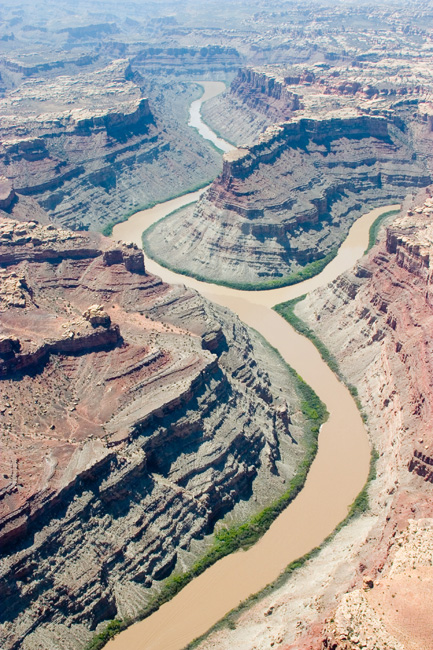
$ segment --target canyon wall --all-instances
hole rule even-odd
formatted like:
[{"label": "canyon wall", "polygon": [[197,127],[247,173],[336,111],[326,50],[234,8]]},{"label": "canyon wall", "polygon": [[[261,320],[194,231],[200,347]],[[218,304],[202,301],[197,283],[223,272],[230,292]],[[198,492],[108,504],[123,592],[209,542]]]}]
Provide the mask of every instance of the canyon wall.
[{"label": "canyon wall", "polygon": [[209,546],[214,525],[225,515],[227,522],[243,520],[283,492],[304,454],[306,424],[301,411],[301,399],[287,369],[270,348],[228,311],[212,305],[184,286],[171,287],[146,272],[142,251],[131,244],[115,244],[100,235],[66,230],[34,222],[22,222],[0,217],[0,459],[0,592],[3,604],[0,619],[0,643],[3,649],[82,648],[106,620],[138,614],[174,568],[185,571]]},{"label": "canyon wall", "polygon": [[146,236],[145,245],[150,254],[164,263],[188,273],[223,282],[259,285],[267,281],[284,281],[307,265],[335,251],[357,217],[375,206],[402,200],[412,188],[428,185],[430,177],[426,164],[416,159],[403,131],[384,118],[345,112],[339,112],[332,117],[301,119],[278,124],[268,128],[255,144],[241,147],[224,155],[223,171],[195,206],[179,211],[151,230]]},{"label": "canyon wall", "polygon": [[[184,86],[172,89],[178,96],[172,112],[160,101],[152,108],[140,89],[143,80],[133,72],[127,60],[117,60],[105,67],[83,71],[73,76],[61,75],[51,78],[31,77],[0,101],[0,173],[7,178],[17,193],[33,197],[55,222],[71,228],[101,230],[107,223],[118,220],[135,207],[184,192],[207,181],[220,170],[219,156],[204,143],[186,124],[188,106],[198,89]],[[189,146],[192,138],[195,147]]]},{"label": "canyon wall", "polygon": [[433,370],[430,348],[432,344],[433,306],[431,298],[431,272],[433,200],[427,196],[421,204],[412,206],[389,226],[382,244],[374,249],[368,258],[327,288],[298,305],[296,311],[314,330],[336,357],[345,376],[358,389],[361,402],[368,415],[368,425],[372,441],[378,453],[377,478],[371,487],[370,500],[376,520],[367,542],[360,552],[357,579],[349,592],[342,597],[336,610],[328,615],[322,642],[323,649],[350,650],[357,648],[395,648],[413,650],[428,646],[432,631],[430,615],[432,605],[431,586],[433,511],[431,497],[433,478],[433,452],[431,395]]},{"label": "canyon wall", "polygon": [[294,88],[288,88],[283,75],[279,69],[274,70],[271,66],[260,68],[240,68],[229,89],[225,94],[210,100],[203,106],[202,111],[205,122],[222,135],[226,139],[238,145],[253,141],[269,126],[277,122],[289,120],[302,106],[299,95]]},{"label": "canyon wall", "polygon": [[285,650],[418,650],[429,647],[432,631],[433,510],[432,506],[433,452],[431,393],[433,384],[432,343],[433,309],[431,298],[431,272],[433,199],[427,194],[407,202],[401,215],[382,232],[380,243],[349,272],[345,273],[328,286],[314,291],[296,305],[295,312],[325,345],[337,361],[345,380],[356,387],[372,445],[376,451],[375,474],[368,487],[368,508],[362,510],[324,544],[320,550],[276,586],[231,619],[229,625],[212,633],[197,646],[201,650],[254,647],[258,650],[275,647]]},{"label": "canyon wall", "polygon": [[211,45],[200,47],[159,47],[155,46],[141,49],[131,60],[131,66],[144,74],[170,75],[206,78],[209,74],[223,76],[231,74],[238,69],[242,59],[236,48],[224,46]]}]

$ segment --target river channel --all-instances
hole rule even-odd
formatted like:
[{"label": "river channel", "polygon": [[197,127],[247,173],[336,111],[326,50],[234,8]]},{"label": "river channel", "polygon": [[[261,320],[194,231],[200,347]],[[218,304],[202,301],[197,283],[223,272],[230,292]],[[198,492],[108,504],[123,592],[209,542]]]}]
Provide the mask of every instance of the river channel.
[{"label": "river channel", "polygon": [[[370,452],[366,430],[350,393],[331,371],[310,341],[295,332],[291,326],[271,308],[277,303],[297,297],[326,284],[351,267],[362,255],[367,245],[370,226],[380,213],[400,207],[393,205],[373,210],[361,217],[352,227],[336,258],[318,275],[297,285],[264,291],[241,291],[201,282],[165,269],[150,259],[146,259],[146,269],[173,284],[184,284],[199,291],[207,298],[234,311],[244,322],[258,330],[315,391],[327,406],[330,416],[320,431],[318,452],[309,472],[306,483],[300,494],[275,521],[262,538],[250,550],[237,552],[219,561],[183,589],[179,594],[148,618],[131,626],[108,644],[109,650],[180,650],[195,638],[204,633],[228,611],[275,579],[288,564],[321,543],[347,514],[348,508],[364,485],[368,472]],[[136,214],[113,229],[113,238],[136,242],[140,247],[142,231],[175,209],[198,199],[204,190],[185,195]],[[202,82],[205,92],[190,115],[190,123],[197,128],[201,126],[200,107],[202,102],[226,88],[221,82]]]}]

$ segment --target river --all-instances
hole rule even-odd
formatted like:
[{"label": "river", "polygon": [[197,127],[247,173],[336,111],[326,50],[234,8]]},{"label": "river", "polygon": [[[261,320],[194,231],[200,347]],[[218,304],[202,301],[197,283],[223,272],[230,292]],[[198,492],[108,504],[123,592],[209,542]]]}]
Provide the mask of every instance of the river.
[{"label": "river", "polygon": [[209,140],[219,149],[223,152],[227,152],[236,148],[231,144],[216,135],[201,119],[201,107],[204,102],[222,93],[226,89],[226,85],[222,82],[202,81],[204,82],[200,82],[204,91],[201,97],[191,103],[189,115],[190,115],[188,125],[197,129],[200,135],[205,139]]},{"label": "river", "polygon": [[[320,431],[318,452],[309,472],[306,483],[300,494],[275,521],[262,538],[249,551],[240,551],[219,561],[183,589],[178,595],[147,619],[131,626],[108,644],[109,650],[180,650],[195,638],[204,633],[228,611],[275,579],[288,564],[321,543],[347,514],[348,508],[364,485],[368,473],[370,452],[366,431],[351,395],[330,370],[310,341],[296,333],[272,308],[275,304],[301,295],[326,284],[351,267],[362,255],[367,245],[370,225],[380,213],[400,207],[393,205],[373,210],[362,217],[353,225],[336,258],[317,276],[294,286],[272,290],[247,292],[205,283],[175,273],[160,266],[152,260],[146,260],[147,270],[160,276],[167,282],[184,284],[197,290],[211,300],[235,311],[244,322],[258,330],[315,391],[327,406],[330,416]],[[113,238],[136,242],[140,247],[142,231],[177,208],[197,199],[206,188],[138,213],[113,228]],[[215,95],[222,91],[219,82],[203,82],[206,91]],[[194,119],[200,121],[200,105],[195,110]],[[205,93],[198,102],[210,97]]]}]

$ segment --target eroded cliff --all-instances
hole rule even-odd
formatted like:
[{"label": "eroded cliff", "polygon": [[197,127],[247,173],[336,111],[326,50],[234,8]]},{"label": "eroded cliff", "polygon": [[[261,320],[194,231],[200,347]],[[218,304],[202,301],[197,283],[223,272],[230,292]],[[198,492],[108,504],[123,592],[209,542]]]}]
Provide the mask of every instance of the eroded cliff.
[{"label": "eroded cliff", "polygon": [[299,95],[294,88],[289,88],[285,81],[283,72],[279,69],[265,68],[258,69],[246,67],[240,69],[231,84],[228,92],[223,95],[211,100],[204,105],[202,111],[205,121],[230,141],[239,145],[245,142],[253,142],[261,132],[274,123],[288,120],[295,115],[302,105]]},{"label": "eroded cliff", "polygon": [[431,497],[433,458],[431,424],[432,357],[429,351],[432,344],[431,264],[433,199],[427,194],[413,205],[407,204],[402,216],[389,226],[379,245],[350,272],[344,274],[329,286],[316,290],[296,305],[295,312],[325,344],[338,363],[345,379],[357,388],[372,444],[377,451],[376,474],[368,489],[369,508],[347,524],[311,559],[259,602],[232,619],[231,629],[226,628],[212,634],[198,646],[201,650],[254,647],[262,650],[271,646],[287,650],[377,650],[420,650],[429,646],[432,633],[433,510]]},{"label": "eroded cliff", "polygon": [[[371,490],[371,500],[376,520],[367,543],[360,553],[359,574],[365,578],[362,584],[357,579],[353,589],[343,597],[335,612],[327,617],[322,648],[348,649],[359,648],[399,648],[411,650],[427,647],[432,634],[431,611],[433,516],[431,497],[432,472],[431,395],[433,371],[431,355],[433,314],[431,296],[431,273],[433,200],[428,197],[422,204],[409,209],[387,229],[386,238],[367,260],[320,295],[314,307],[311,302],[299,305],[298,313],[310,323],[336,356],[346,377],[358,386],[361,400],[368,413],[372,441],[380,455],[377,464],[378,477]],[[341,334],[344,329],[347,334],[344,343]],[[339,325],[335,320],[339,312]]]},{"label": "eroded cliff", "polygon": [[145,246],[150,255],[174,268],[212,280],[230,283],[257,285],[276,281],[289,283],[291,275],[304,269],[306,265],[333,253],[355,219],[369,208],[401,199],[413,188],[428,184],[430,176],[425,163],[416,161],[403,132],[384,118],[343,112],[332,117],[294,120],[269,127],[254,145],[239,148],[224,155],[223,171],[195,206],[180,210],[152,228],[145,236]]},{"label": "eroded cliff", "polygon": [[0,636],[2,648],[78,648],[84,646],[98,625],[116,616],[137,615],[174,567],[184,571],[206,550],[214,524],[225,515],[239,522],[281,492],[304,455],[304,420],[300,408],[301,400],[287,370],[271,350],[228,311],[214,306],[183,286],[171,287],[146,272],[142,252],[133,245],[115,244],[99,235],[61,230],[34,222],[23,223],[4,217],[0,218],[0,368],[1,402],[0,544],[2,557],[0,587],[3,604],[0,622]]},{"label": "eroded cliff", "polygon": [[[55,222],[71,228],[100,230],[109,222],[118,220],[136,206],[163,200],[204,183],[220,170],[219,156],[202,142],[187,125],[187,108],[197,89],[174,83],[170,94],[177,94],[176,105],[168,108],[168,103],[156,98],[152,108],[142,90],[145,81],[131,70],[128,60],[117,60],[104,67],[79,72],[74,75],[58,75],[50,78],[30,77],[0,101],[0,173],[8,179],[16,193],[33,197]],[[192,137],[194,148],[188,147]]]}]

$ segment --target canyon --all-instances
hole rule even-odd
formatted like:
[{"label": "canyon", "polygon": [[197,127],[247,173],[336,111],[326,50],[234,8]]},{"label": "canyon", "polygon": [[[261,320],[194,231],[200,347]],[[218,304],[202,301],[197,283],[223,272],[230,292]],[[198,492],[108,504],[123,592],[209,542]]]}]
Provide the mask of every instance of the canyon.
[{"label": "canyon", "polygon": [[[402,216],[389,226],[380,246],[374,249],[368,259],[328,289],[326,298],[317,294],[314,309],[311,304],[299,304],[298,313],[317,333],[336,357],[345,376],[358,386],[360,398],[367,409],[372,440],[379,455],[377,466],[378,479],[372,485],[372,510],[376,520],[370,534],[368,559],[363,552],[360,559],[363,564],[362,577],[369,576],[372,583],[360,585],[344,597],[325,627],[324,647],[351,648],[363,643],[369,647],[423,648],[428,645],[432,630],[428,614],[432,605],[430,594],[432,557],[430,552],[432,519],[430,487],[431,483],[431,414],[428,397],[432,371],[430,357],[432,308],[430,294],[431,218],[433,203],[429,193],[406,205]],[[355,340],[339,338],[340,328],[353,319],[361,324]],[[341,318],[339,327],[332,320],[337,309]]]},{"label": "canyon", "polygon": [[142,252],[133,244],[115,244],[100,235],[67,230],[3,217],[0,222],[1,308],[0,360],[2,447],[0,542],[2,550],[1,591],[4,602],[0,632],[3,648],[83,647],[98,624],[116,616],[136,616],[175,566],[187,568],[206,551],[214,524],[230,511],[232,520],[243,520],[280,495],[306,453],[309,426],[301,409],[302,396],[293,378],[277,355],[228,311],[218,308],[184,287],[172,287],[146,271]]},{"label": "canyon", "polygon": [[183,273],[244,288],[271,288],[273,283],[290,284],[296,273],[305,272],[306,265],[332,256],[355,219],[366,209],[403,199],[410,189],[427,185],[430,181],[430,174],[426,165],[413,159],[413,152],[403,133],[383,117],[346,113],[323,118],[294,120],[269,127],[256,143],[224,154],[222,173],[195,205],[177,211],[144,235],[144,246],[147,253],[161,263]]},{"label": "canyon", "polygon": [[[236,648],[295,650],[423,650],[431,644],[432,484],[430,333],[431,329],[432,101],[433,8],[430,2],[381,4],[284,3],[271,9],[259,1],[119,3],[78,0],[75,5],[21,1],[0,8],[0,447],[0,645],[7,650],[91,650],[160,602],[159,596],[190,577],[221,541],[285,494],[313,451],[318,425],[310,410],[315,398],[284,362],[290,362],[326,403],[331,416],[321,429],[319,452],[302,491],[256,546],[224,558],[221,583],[216,563],[144,622],[130,627],[109,644],[114,648],[181,648],[251,593],[273,582],[193,645],[202,650]],[[322,343],[361,407],[366,429],[348,391],[322,362],[311,343],[298,335],[270,307],[308,292],[306,299],[280,309]],[[394,202],[403,203],[399,218],[387,220],[373,249],[351,269],[367,246],[365,232],[381,211],[365,212]],[[367,428],[374,465],[359,513],[338,527],[367,475]]]},{"label": "canyon", "polygon": [[[153,106],[142,92],[140,75],[132,70],[128,60],[118,59],[105,66],[81,72],[72,76],[63,75],[48,79],[26,78],[19,87],[0,100],[0,173],[8,179],[17,195],[32,197],[55,223],[75,230],[86,229],[101,230],[111,222],[116,212],[121,217],[138,206],[169,198],[170,194],[180,194],[189,189],[205,183],[220,170],[219,156],[190,131],[174,113],[187,115],[189,103],[194,97],[194,87],[173,82],[164,102],[155,97]],[[197,146],[190,147],[191,136]]]},{"label": "canyon", "polygon": [[295,313],[325,345],[337,362],[344,379],[357,387],[359,398],[366,415],[370,437],[377,452],[376,475],[369,485],[369,509],[365,514],[348,523],[282,585],[278,585],[250,608],[231,618],[230,626],[215,632],[197,646],[202,650],[232,647],[267,647],[354,650],[358,648],[416,650],[427,647],[431,636],[431,532],[432,528],[430,403],[426,398],[431,382],[431,359],[429,353],[432,312],[430,293],[431,219],[433,200],[428,191],[405,203],[403,214],[384,230],[380,241],[363,260],[326,287],[318,288],[295,305]]}]

